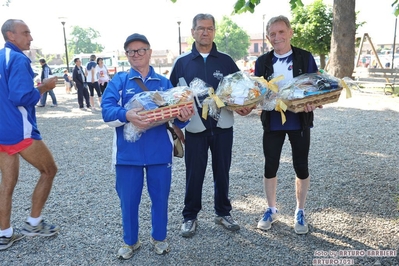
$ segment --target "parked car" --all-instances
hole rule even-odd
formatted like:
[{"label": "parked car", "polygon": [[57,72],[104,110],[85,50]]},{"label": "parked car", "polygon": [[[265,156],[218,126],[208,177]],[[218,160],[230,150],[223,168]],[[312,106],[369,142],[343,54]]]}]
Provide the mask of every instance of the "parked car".
[{"label": "parked car", "polygon": [[129,70],[131,67],[129,62],[127,61],[129,60],[120,60],[119,59],[118,64],[117,72],[124,71],[129,71]]},{"label": "parked car", "polygon": [[64,74],[64,70],[66,69],[66,65],[59,65],[61,66],[50,67],[52,72],[52,75],[59,77],[61,77],[62,78]]}]

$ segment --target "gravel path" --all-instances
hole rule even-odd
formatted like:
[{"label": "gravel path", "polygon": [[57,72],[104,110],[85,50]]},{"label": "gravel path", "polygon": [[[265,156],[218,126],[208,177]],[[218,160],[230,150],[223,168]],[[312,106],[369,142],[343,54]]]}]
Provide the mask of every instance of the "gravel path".
[{"label": "gravel path", "polygon": [[[232,233],[213,223],[213,188],[211,170],[207,170],[203,193],[203,209],[199,215],[199,227],[195,236],[189,240],[179,236],[185,184],[183,159],[175,159],[173,179],[170,197],[168,238],[173,251],[163,257],[155,254],[149,242],[150,230],[150,204],[147,191],[143,191],[140,224],[140,236],[143,246],[129,261],[116,260],[116,252],[122,244],[122,230],[119,203],[114,187],[114,175],[110,165],[111,145],[113,130],[103,123],[100,112],[79,111],[75,94],[68,96],[60,86],[55,90],[60,106],[56,108],[46,107],[37,109],[38,123],[44,139],[53,153],[59,169],[53,189],[43,214],[46,220],[60,225],[62,229],[57,236],[46,238],[25,238],[6,251],[0,252],[0,265],[310,265],[323,262],[319,259],[329,259],[337,265],[339,259],[349,259],[346,264],[363,265],[399,265],[397,253],[399,249],[399,217],[398,213],[399,191],[398,137],[399,133],[399,98],[377,93],[363,93],[353,90],[353,98],[340,100],[316,111],[315,127],[312,131],[312,138],[310,159],[311,183],[306,208],[310,231],[307,235],[297,236],[293,230],[293,218],[295,207],[294,179],[289,142],[284,146],[280,168],[277,198],[281,219],[267,232],[256,229],[257,222],[264,212],[266,201],[262,190],[263,157],[261,141],[262,129],[256,110],[246,117],[236,117],[230,196],[233,206],[232,214],[242,227],[237,233]],[[14,227],[21,226],[29,213],[31,193],[38,177],[36,170],[22,160],[20,178],[14,194],[12,221]],[[372,258],[370,251],[386,250],[391,257],[378,256]]]}]

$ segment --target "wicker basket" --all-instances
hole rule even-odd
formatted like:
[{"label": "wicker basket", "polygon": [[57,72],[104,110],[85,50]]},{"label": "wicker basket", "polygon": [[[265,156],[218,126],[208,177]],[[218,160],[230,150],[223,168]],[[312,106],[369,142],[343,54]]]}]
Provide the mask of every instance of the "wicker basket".
[{"label": "wicker basket", "polygon": [[337,102],[340,96],[340,94],[343,88],[340,88],[340,89],[329,92],[328,92],[322,94],[310,96],[298,99],[290,100],[286,100],[282,99],[283,101],[287,106],[287,110],[291,111],[295,113],[302,112],[304,111],[304,106],[307,104],[312,104],[316,106],[324,105],[330,103]]},{"label": "wicker basket", "polygon": [[231,111],[232,111],[248,107],[253,107],[257,105],[262,99],[258,97],[258,98],[246,101],[245,101],[243,105],[237,104],[226,104],[226,108]]},{"label": "wicker basket", "polygon": [[138,112],[138,114],[142,114],[147,115],[148,121],[153,122],[159,122],[163,121],[166,122],[178,116],[181,108],[186,107],[193,107],[193,101],[187,101],[189,102],[184,102],[176,104],[163,107],[161,107],[151,110]]}]

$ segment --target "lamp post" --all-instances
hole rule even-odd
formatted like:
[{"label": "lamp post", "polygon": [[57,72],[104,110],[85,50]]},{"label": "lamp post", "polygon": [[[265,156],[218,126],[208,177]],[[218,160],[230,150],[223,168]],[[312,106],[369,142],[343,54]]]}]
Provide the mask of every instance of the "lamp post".
[{"label": "lamp post", "polygon": [[61,20],[61,22],[63,26],[63,27],[64,43],[65,47],[66,63],[68,71],[68,72],[70,71],[69,66],[68,51],[66,38],[65,27],[65,22],[66,24],[65,20],[64,22],[65,18],[60,18]]},{"label": "lamp post", "polygon": [[179,21],[177,22],[178,26],[178,36],[179,50],[179,55],[181,55],[181,38],[180,27],[181,21]]},{"label": "lamp post", "polygon": [[397,23],[397,17],[395,17],[395,21],[394,36],[393,44],[392,53],[392,58],[391,69],[395,68],[394,67],[395,52],[396,48],[395,49],[396,43],[396,39]]},{"label": "lamp post", "polygon": [[265,46],[264,48],[265,44],[265,14],[263,14],[263,28],[262,41],[263,39],[262,46],[262,54],[266,53],[265,52]]}]

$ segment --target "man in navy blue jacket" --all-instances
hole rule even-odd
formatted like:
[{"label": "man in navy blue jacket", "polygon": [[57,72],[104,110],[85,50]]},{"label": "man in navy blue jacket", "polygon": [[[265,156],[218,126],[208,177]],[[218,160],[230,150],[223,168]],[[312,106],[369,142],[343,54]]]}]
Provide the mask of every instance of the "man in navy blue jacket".
[{"label": "man in navy blue jacket", "polygon": [[[202,189],[208,158],[208,152],[210,148],[212,155],[212,166],[215,192],[214,199],[214,205],[216,217],[214,219],[215,223],[220,224],[230,231],[236,231],[241,228],[233,219],[230,214],[232,208],[229,198],[229,173],[231,161],[233,138],[233,127],[234,119],[233,112],[221,107],[220,118],[216,120],[209,116],[205,119],[200,116],[202,108],[197,105],[197,110],[185,130],[185,142],[186,188],[184,204],[184,208],[182,212],[184,220],[181,229],[182,237],[190,237],[194,235],[197,225],[197,215],[202,207],[201,199],[202,195]],[[192,50],[181,55],[174,64],[170,77],[171,83],[175,86],[189,84],[195,77],[203,80],[217,90],[220,80],[225,76],[240,70],[229,55],[218,51],[214,42],[215,32],[215,21],[213,16],[209,14],[199,14],[194,17],[191,32],[194,39]],[[253,109],[247,108],[235,111],[241,115],[247,115]]]}]

